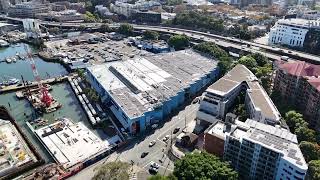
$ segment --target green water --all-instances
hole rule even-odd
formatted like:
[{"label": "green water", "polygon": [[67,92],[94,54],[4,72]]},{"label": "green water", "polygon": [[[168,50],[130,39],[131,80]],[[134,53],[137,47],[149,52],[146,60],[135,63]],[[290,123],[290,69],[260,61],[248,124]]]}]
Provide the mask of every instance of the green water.
[{"label": "green water", "polygon": [[[53,161],[50,156],[44,148],[36,138],[31,132],[27,126],[25,122],[28,120],[35,118],[35,114],[29,103],[25,100],[18,100],[15,95],[15,92],[11,92],[13,93],[0,94],[0,105],[4,105],[9,109],[11,113],[34,146],[38,149],[38,151],[47,162]],[[46,119],[52,120],[58,117],[62,117],[64,116],[71,119],[75,122],[83,121],[90,129],[92,129],[85,114],[80,105],[72,90],[70,85],[66,81],[66,83],[57,84],[52,86],[53,90],[50,92],[53,96],[58,101],[63,105],[58,111],[42,116]],[[27,61],[18,60],[17,63],[13,63],[9,64],[5,63],[0,63],[0,77],[7,77],[7,76],[19,78],[20,80],[20,75],[24,76],[25,80],[33,80],[33,74],[31,70],[30,63]],[[64,67],[58,64],[45,62],[39,58],[35,58],[36,65],[39,73],[42,78],[46,78],[49,74],[50,77],[67,74],[67,72]],[[23,53],[23,46],[14,46],[4,49],[0,49],[0,60],[1,60],[8,56],[14,56],[18,52]],[[99,133],[97,130],[93,132]]]}]

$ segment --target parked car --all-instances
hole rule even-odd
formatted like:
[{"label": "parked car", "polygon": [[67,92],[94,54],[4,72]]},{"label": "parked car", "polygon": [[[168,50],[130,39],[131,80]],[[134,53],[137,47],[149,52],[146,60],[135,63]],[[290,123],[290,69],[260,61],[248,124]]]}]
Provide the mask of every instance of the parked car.
[{"label": "parked car", "polygon": [[144,152],[141,154],[141,158],[142,158],[146,157],[149,153],[150,152]]},{"label": "parked car", "polygon": [[155,167],[153,168],[159,169],[160,165],[154,162],[153,161],[150,165],[150,167]]},{"label": "parked car", "polygon": [[179,133],[180,127],[176,127],[173,131],[173,132],[175,135],[178,131]]},{"label": "parked car", "polygon": [[156,140],[154,140],[149,143],[149,147],[151,147],[155,145],[156,144]]},{"label": "parked car", "polygon": [[170,136],[168,135],[166,135],[163,139],[164,142],[167,142],[169,140]]}]

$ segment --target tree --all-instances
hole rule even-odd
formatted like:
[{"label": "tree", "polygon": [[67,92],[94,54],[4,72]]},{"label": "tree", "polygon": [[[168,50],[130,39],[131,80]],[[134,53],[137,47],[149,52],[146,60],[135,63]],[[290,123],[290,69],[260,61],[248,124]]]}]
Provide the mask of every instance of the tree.
[{"label": "tree", "polygon": [[254,73],[256,72],[256,69],[258,65],[256,61],[253,57],[249,56],[244,56],[240,58],[238,62],[240,64],[241,64],[245,65],[248,69]]},{"label": "tree", "polygon": [[247,120],[248,116],[246,111],[245,106],[244,104],[241,104],[237,105],[237,106],[234,111],[234,113],[238,116],[239,120],[243,122]]},{"label": "tree", "polygon": [[183,0],[168,0],[167,3],[167,5],[172,6],[174,6],[179,5],[183,3]]},{"label": "tree", "polygon": [[306,122],[303,119],[303,115],[299,113],[298,113],[295,111],[290,111],[285,114],[285,118],[284,118],[287,124],[290,129],[291,132],[294,132],[296,128],[298,128],[300,126],[307,126]]},{"label": "tree", "polygon": [[77,69],[76,72],[79,77],[83,80],[85,79],[85,70],[81,69]]},{"label": "tree", "polygon": [[90,23],[98,21],[97,20],[96,16],[90,12],[88,11],[87,10],[84,16],[86,17],[84,17],[84,21]]},{"label": "tree", "polygon": [[99,29],[99,31],[103,33],[108,32],[112,31],[111,30],[111,29],[108,24],[105,23],[101,25]]},{"label": "tree", "polygon": [[318,144],[310,142],[304,141],[302,141],[299,146],[304,157],[307,163],[308,162],[312,160],[320,160],[320,146]]},{"label": "tree", "polygon": [[154,31],[146,30],[143,34],[144,39],[153,40],[158,40],[159,36],[159,33],[158,33]]},{"label": "tree", "polygon": [[122,23],[118,29],[118,32],[121,34],[129,36],[133,34],[133,26],[127,23],[124,23],[123,25]]},{"label": "tree", "polygon": [[79,31],[83,31],[86,30],[86,26],[84,25],[80,25],[78,29]]},{"label": "tree", "polygon": [[307,175],[307,179],[313,180],[317,180],[320,179],[320,160],[313,160],[309,162],[308,167]]},{"label": "tree", "polygon": [[260,79],[261,83],[261,84],[265,90],[269,93],[270,93],[272,81],[272,68],[270,64],[265,64],[264,66],[260,67],[260,66],[256,68],[256,74],[255,72],[256,77]]},{"label": "tree", "polygon": [[91,88],[86,88],[85,87],[84,92],[89,98],[90,99],[95,102],[98,102],[99,100],[99,96],[95,90]]},{"label": "tree", "polygon": [[150,180],[177,180],[177,179],[173,174],[167,175],[169,176],[165,176],[158,174],[153,176],[152,176],[147,179]]},{"label": "tree", "polygon": [[238,179],[238,175],[236,171],[233,170],[227,162],[223,162],[217,157],[208,153],[204,152],[198,153],[200,152],[196,152],[194,153],[188,154],[180,160],[179,160],[175,162],[175,166],[173,174],[179,179],[190,179],[194,180],[203,179],[209,179],[230,180],[234,180]]},{"label": "tree", "polygon": [[104,180],[108,179],[113,180],[129,180],[129,173],[128,173],[130,166],[128,163],[119,161],[115,161],[117,162],[110,162],[105,164],[96,169],[93,170],[96,171],[94,177],[91,179],[94,180]]},{"label": "tree", "polygon": [[184,48],[189,46],[189,37],[188,37],[184,35],[173,35],[175,36],[171,36],[168,41],[169,46],[173,47],[176,50],[180,50],[184,49]]},{"label": "tree", "polygon": [[298,142],[305,141],[312,142],[316,142],[316,132],[314,130],[307,128],[309,127],[304,126],[300,126],[296,128],[294,132],[297,136]]},{"label": "tree", "polygon": [[256,61],[258,65],[259,66],[261,67],[266,65],[266,63],[267,65],[269,61],[267,57],[259,53],[253,53],[255,54],[251,54],[251,58],[252,56]]}]

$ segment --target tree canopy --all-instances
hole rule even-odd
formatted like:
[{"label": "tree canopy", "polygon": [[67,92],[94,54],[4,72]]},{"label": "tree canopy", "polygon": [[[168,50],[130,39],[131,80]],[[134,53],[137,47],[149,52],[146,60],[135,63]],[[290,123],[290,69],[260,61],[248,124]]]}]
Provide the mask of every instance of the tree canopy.
[{"label": "tree canopy", "polygon": [[189,37],[188,37],[184,35],[173,35],[175,36],[171,36],[168,41],[169,46],[173,47],[176,50],[181,50],[189,46]]},{"label": "tree canopy", "polygon": [[200,152],[196,152],[194,153],[188,154],[180,160],[179,160],[175,162],[175,166],[173,174],[179,179],[188,180],[203,180],[208,179],[217,180],[215,179],[224,180],[234,180],[238,179],[238,175],[236,171],[233,170],[227,162],[223,162],[217,157],[208,153],[204,152],[198,153]]},{"label": "tree canopy", "polygon": [[85,15],[84,21],[86,22],[93,23],[91,22],[96,22],[97,21],[97,17],[95,15],[88,11],[87,10],[85,14],[84,17]]},{"label": "tree canopy", "polygon": [[224,30],[223,20],[221,19],[217,19],[211,16],[201,13],[194,11],[184,11],[186,12],[178,13],[176,16],[173,20],[172,23],[176,25],[180,25],[188,27],[196,28],[200,28],[214,31],[222,33]]},{"label": "tree canopy", "polygon": [[244,56],[240,58],[238,62],[240,64],[242,64],[246,66],[251,72],[255,73],[256,71],[256,69],[258,65],[255,59],[251,56]]},{"label": "tree canopy", "polygon": [[118,32],[121,34],[125,35],[129,35],[128,36],[133,34],[133,26],[127,23],[124,23],[123,25],[122,23],[118,29]]},{"label": "tree canopy", "polygon": [[167,175],[169,176],[165,176],[158,174],[155,175],[150,177],[149,176],[148,180],[178,180],[177,177],[176,177],[172,174]]},{"label": "tree canopy", "polygon": [[94,177],[93,176],[92,180],[104,180],[108,179],[113,180],[129,180],[129,173],[128,173],[130,166],[128,163],[119,161],[115,161],[117,162],[110,162],[103,165],[97,169],[93,170],[96,171]]},{"label": "tree canopy", "polygon": [[111,29],[108,24],[105,23],[101,25],[99,29],[99,30],[101,33],[110,32],[111,30]]},{"label": "tree canopy", "polygon": [[158,40],[159,36],[159,33],[155,32],[156,31],[147,30],[143,33],[143,37],[144,39],[153,40]]},{"label": "tree canopy", "polygon": [[301,150],[301,151],[303,154],[306,161],[307,162],[311,161],[312,160],[320,160],[320,146],[318,144],[310,142],[304,141],[302,141],[299,146]]},{"label": "tree canopy", "polygon": [[312,180],[316,180],[320,179],[320,160],[313,160],[309,162],[308,166],[308,170],[307,175],[308,179]]}]

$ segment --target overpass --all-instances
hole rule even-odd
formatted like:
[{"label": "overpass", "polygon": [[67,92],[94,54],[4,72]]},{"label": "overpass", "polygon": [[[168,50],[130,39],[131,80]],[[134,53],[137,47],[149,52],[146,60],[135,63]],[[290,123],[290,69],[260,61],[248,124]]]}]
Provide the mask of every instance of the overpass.
[{"label": "overpass", "polygon": [[[287,56],[294,60],[300,60],[308,62],[315,64],[320,64],[320,57],[318,56],[302,52],[275,47],[271,47],[266,45],[261,44],[243,40],[231,37],[227,37],[199,31],[184,29],[171,27],[143,25],[131,24],[135,30],[149,30],[156,31],[161,33],[178,34],[183,34],[193,39],[201,41],[212,42],[216,43],[219,46],[228,51],[239,53],[241,51],[245,53],[260,53],[272,60],[279,60],[283,56]],[[88,28],[99,28],[102,23],[64,23],[44,21],[39,20],[40,24],[44,26],[52,27],[69,28],[78,28],[81,26]],[[8,17],[6,16],[0,15],[0,19],[21,23],[22,21],[21,19]],[[109,24],[110,27],[119,27],[121,24],[116,23],[114,24]]]}]

